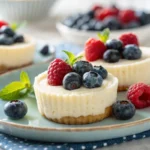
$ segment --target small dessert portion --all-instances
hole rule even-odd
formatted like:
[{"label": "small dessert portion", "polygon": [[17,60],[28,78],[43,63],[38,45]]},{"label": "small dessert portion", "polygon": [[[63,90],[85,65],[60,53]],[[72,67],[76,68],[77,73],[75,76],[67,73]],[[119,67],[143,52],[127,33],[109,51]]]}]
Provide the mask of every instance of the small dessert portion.
[{"label": "small dessert portion", "polygon": [[[104,31],[98,34],[100,40],[92,38],[88,39],[86,43],[85,44],[84,51],[81,55],[85,56],[81,59],[88,61],[92,63],[92,65],[101,65],[105,68],[116,77],[117,77],[119,81],[119,85],[118,90],[121,91],[127,90],[129,86],[133,84],[138,82],[142,82],[146,84],[150,84],[150,78],[149,80],[150,74],[150,70],[146,68],[150,67],[150,53],[149,48],[145,47],[139,47],[139,44],[138,39],[136,35],[132,33],[126,33],[120,36],[119,39],[108,39],[109,37],[109,31],[110,30],[106,29]],[[143,77],[143,73],[144,71],[144,75]]]},{"label": "small dessert portion", "polygon": [[31,37],[20,35],[22,34],[17,34],[10,26],[5,23],[1,21],[0,22],[0,73],[3,73],[9,70],[14,69],[25,66],[31,64],[32,64],[34,55],[35,47],[35,43]]},{"label": "small dessert portion", "polygon": [[64,51],[68,56],[70,58],[65,61],[60,59],[56,59],[49,64],[48,70],[42,73],[35,77],[34,88],[35,94],[37,101],[38,109],[41,114],[48,119],[58,123],[69,124],[86,124],[96,122],[102,120],[107,117],[109,117],[112,113],[112,106],[114,102],[116,102],[118,83],[117,78],[108,73],[106,69],[101,66],[92,66],[92,64],[86,61],[76,61],[81,57],[77,58],[71,52]]},{"label": "small dessert portion", "polygon": [[115,30],[128,29],[140,27],[150,23],[150,14],[147,13],[143,11],[136,11],[132,9],[127,9],[123,10],[118,8],[114,5],[109,7],[104,7],[99,5],[95,5],[92,9],[85,13],[80,13],[70,16],[63,21],[63,24],[70,28],[81,30],[96,31],[101,31],[106,28],[108,28],[111,30]]}]

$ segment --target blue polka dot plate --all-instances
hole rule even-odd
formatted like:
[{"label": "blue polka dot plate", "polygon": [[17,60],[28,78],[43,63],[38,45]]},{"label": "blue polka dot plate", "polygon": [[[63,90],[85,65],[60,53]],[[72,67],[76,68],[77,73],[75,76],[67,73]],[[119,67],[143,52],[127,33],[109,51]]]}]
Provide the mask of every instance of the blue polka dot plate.
[{"label": "blue polka dot plate", "polygon": [[[26,116],[22,119],[18,120],[12,120],[7,117],[6,116],[3,111],[3,108],[6,101],[0,100],[0,132],[6,133],[18,137],[35,140],[53,142],[82,142],[97,141],[132,135],[145,131],[150,129],[150,108],[139,110],[137,110],[136,114],[131,120],[125,121],[120,121],[115,119],[111,117],[103,121],[91,124],[83,125],[65,125],[59,124],[49,121],[39,114],[36,103],[36,99],[32,97],[33,98],[25,98],[24,100],[28,107],[28,112]],[[15,80],[18,80],[19,76],[21,70],[17,70],[12,72],[4,74],[0,76],[0,88],[4,87],[7,84]],[[41,64],[39,65],[35,65],[25,68],[21,69],[27,71],[33,83],[35,76],[47,69],[48,64]],[[120,92],[122,93],[118,93],[118,99],[125,99],[125,92]]]}]

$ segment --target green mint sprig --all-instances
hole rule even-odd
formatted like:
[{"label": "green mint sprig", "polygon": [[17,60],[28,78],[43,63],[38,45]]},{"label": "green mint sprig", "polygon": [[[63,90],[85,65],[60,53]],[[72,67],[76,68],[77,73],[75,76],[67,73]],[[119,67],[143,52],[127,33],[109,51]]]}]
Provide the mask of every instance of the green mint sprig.
[{"label": "green mint sprig", "polygon": [[21,98],[33,92],[33,88],[28,75],[26,72],[22,71],[20,74],[20,81],[16,81],[12,82],[4,87],[4,88],[0,90],[0,98],[4,100],[13,100]]},{"label": "green mint sprig", "polygon": [[25,21],[21,22],[23,23],[18,23],[14,22],[10,24],[10,28],[15,31],[19,29],[20,28],[22,28],[26,26],[27,24],[27,22]]},{"label": "green mint sprig", "polygon": [[102,31],[98,33],[98,36],[101,41],[105,43],[109,38],[110,32],[109,28],[107,28]]},{"label": "green mint sprig", "polygon": [[76,56],[72,53],[68,51],[64,50],[63,51],[68,57],[68,59],[66,59],[66,62],[71,66],[78,60],[82,58],[84,56]]}]

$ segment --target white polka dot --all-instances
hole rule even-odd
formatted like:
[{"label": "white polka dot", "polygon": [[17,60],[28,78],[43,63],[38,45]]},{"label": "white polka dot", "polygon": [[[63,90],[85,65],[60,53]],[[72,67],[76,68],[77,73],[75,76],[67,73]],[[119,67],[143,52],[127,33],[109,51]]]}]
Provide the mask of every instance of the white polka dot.
[{"label": "white polka dot", "polygon": [[11,148],[8,150],[13,150]]},{"label": "white polka dot", "polygon": [[103,143],[103,146],[107,146],[107,143]]},{"label": "white polka dot", "polygon": [[44,150],[48,150],[47,146],[46,148],[45,146]]},{"label": "white polka dot", "polygon": [[8,137],[3,138],[6,140],[7,138]]},{"label": "white polka dot", "polygon": [[123,137],[124,140],[126,140],[126,137]]},{"label": "white polka dot", "polygon": [[133,135],[133,138],[136,138],[136,135]]},{"label": "white polka dot", "polygon": [[147,135],[143,135],[143,138],[147,137],[145,136]]},{"label": "white polka dot", "polygon": [[27,150],[27,148],[22,149],[25,150]]},{"label": "white polka dot", "polygon": [[0,143],[0,146],[2,146],[2,143]]},{"label": "white polka dot", "polygon": [[22,148],[21,144],[19,147],[20,148]]},{"label": "white polka dot", "polygon": [[6,146],[3,147],[6,148],[7,148],[7,144]]},{"label": "white polka dot", "polygon": [[81,149],[84,150],[87,148],[85,146],[81,146]]},{"label": "white polka dot", "polygon": [[75,150],[72,148],[70,148],[70,150]]},{"label": "white polka dot", "polygon": [[94,144],[93,149],[96,149],[98,147],[95,145]]},{"label": "white polka dot", "polygon": [[62,148],[60,147],[62,146],[57,146],[58,149]]}]

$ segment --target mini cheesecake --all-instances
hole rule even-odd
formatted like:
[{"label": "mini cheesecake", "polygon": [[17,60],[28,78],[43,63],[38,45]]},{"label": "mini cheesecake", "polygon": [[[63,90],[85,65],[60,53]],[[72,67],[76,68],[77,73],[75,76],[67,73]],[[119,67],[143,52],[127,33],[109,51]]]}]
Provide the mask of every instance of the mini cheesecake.
[{"label": "mini cheesecake", "polygon": [[106,79],[105,79],[100,87],[89,89],[82,86],[80,88],[73,90],[68,90],[64,89],[62,85],[58,86],[53,86],[48,84],[47,79],[47,71],[42,73],[35,77],[34,87],[36,99],[37,99],[37,103],[38,109],[41,114],[48,119],[58,123],[69,124],[85,124],[100,121],[110,116],[112,112],[112,104],[116,102],[118,83],[118,79],[109,73]]}]

